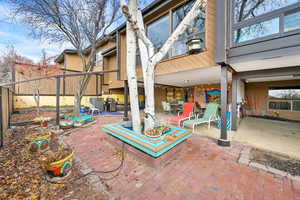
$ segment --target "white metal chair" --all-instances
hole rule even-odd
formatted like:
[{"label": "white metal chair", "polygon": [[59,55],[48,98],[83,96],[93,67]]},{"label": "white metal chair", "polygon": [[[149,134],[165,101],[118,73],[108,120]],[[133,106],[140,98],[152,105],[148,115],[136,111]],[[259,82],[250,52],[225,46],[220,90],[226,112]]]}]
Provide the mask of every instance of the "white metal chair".
[{"label": "white metal chair", "polygon": [[92,104],[89,105],[90,109],[90,112],[93,116],[95,111],[96,112],[99,114],[100,112],[101,111]]},{"label": "white metal chair", "polygon": [[162,105],[164,112],[168,112],[168,114],[171,110],[171,108],[170,104],[164,101],[162,101]]}]

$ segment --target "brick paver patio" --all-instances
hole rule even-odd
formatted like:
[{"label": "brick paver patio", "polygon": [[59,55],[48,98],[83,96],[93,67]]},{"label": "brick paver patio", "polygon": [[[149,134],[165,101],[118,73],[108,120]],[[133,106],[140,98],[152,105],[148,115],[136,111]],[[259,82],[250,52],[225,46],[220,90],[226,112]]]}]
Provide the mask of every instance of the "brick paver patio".
[{"label": "brick paver patio", "polygon": [[[140,199],[144,200],[151,199],[168,199],[173,200],[177,199],[208,200],[294,200],[300,200],[300,183],[292,181],[284,177],[280,177],[236,163],[240,153],[245,146],[238,144],[233,144],[231,148],[222,148],[217,146],[213,140],[198,136],[194,136],[186,141],[186,149],[178,155],[178,157],[161,169],[153,169],[137,161],[131,156],[126,156],[124,165],[117,177],[109,181],[105,181],[114,197],[122,199]],[[120,156],[112,145],[106,141],[106,134],[100,129],[103,124],[111,123],[121,121],[121,117],[99,117],[97,124],[86,128],[80,129],[66,137],[65,141],[73,147],[77,156],[91,168],[95,170],[109,170],[114,168],[120,164]],[[102,177],[108,177],[115,174],[98,174]]]}]

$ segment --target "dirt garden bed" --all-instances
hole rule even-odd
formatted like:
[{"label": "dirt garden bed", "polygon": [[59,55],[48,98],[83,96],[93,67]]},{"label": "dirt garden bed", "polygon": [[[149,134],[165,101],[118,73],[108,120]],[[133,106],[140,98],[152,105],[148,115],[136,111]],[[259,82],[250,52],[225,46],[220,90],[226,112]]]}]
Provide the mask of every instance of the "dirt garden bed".
[{"label": "dirt garden bed", "polygon": [[292,175],[293,176],[300,176],[300,161],[278,154],[270,152],[263,151],[258,149],[252,149],[250,153],[250,158],[251,162],[256,162],[265,165],[265,166],[269,166],[276,169],[286,172]]},{"label": "dirt garden bed", "polygon": [[[63,184],[54,184],[47,181],[45,175],[42,164],[39,159],[40,154],[36,153],[31,153],[28,149],[28,143],[25,138],[25,128],[21,128],[17,130],[8,132],[5,136],[5,146],[0,151],[0,199],[68,199],[89,199],[94,200],[108,199],[104,194],[94,190],[92,186],[87,182],[87,176],[72,182],[72,178],[81,176],[82,175],[80,171],[77,167],[73,167],[71,175],[66,178]],[[54,140],[54,144],[55,146],[58,140]]]}]

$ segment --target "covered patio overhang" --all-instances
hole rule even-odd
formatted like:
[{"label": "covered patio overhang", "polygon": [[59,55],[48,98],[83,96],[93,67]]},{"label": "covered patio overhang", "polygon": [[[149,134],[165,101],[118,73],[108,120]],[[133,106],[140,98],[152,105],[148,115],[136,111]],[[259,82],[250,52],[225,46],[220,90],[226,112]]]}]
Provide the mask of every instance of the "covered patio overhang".
[{"label": "covered patio overhang", "polygon": [[188,87],[201,85],[212,84],[220,84],[221,94],[221,118],[222,122],[220,132],[221,130],[221,135],[219,141],[218,139],[218,144],[222,146],[230,146],[230,142],[227,135],[227,122],[228,100],[228,86],[232,79],[232,75],[234,71],[229,66],[226,65],[222,66],[214,66],[183,71],[155,76],[155,83],[160,84],[173,86],[180,87]]},{"label": "covered patio overhang", "polygon": [[[207,67],[177,72],[159,75],[156,75],[155,79],[155,83],[164,85],[168,85],[178,87],[188,87],[200,85],[205,84],[219,84],[221,80],[221,67],[219,66],[210,66],[212,67]],[[228,80],[231,81],[232,77],[230,72],[228,72]]]}]

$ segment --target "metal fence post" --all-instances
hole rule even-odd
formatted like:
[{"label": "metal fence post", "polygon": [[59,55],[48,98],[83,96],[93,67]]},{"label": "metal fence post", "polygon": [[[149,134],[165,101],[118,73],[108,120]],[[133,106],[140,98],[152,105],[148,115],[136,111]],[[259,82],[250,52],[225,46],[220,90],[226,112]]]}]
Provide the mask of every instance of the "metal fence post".
[{"label": "metal fence post", "polygon": [[60,123],[60,78],[58,77],[56,77],[56,124],[59,125]]}]

